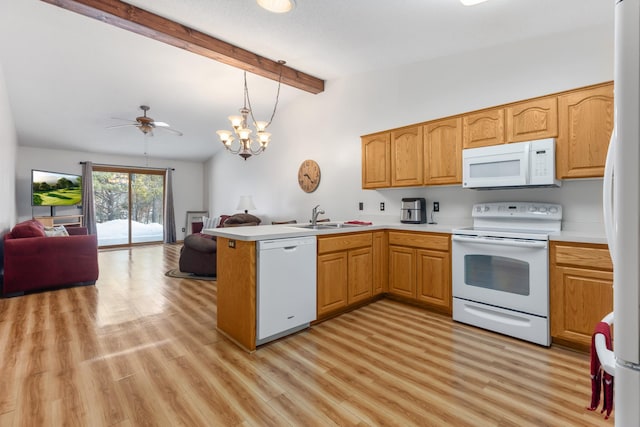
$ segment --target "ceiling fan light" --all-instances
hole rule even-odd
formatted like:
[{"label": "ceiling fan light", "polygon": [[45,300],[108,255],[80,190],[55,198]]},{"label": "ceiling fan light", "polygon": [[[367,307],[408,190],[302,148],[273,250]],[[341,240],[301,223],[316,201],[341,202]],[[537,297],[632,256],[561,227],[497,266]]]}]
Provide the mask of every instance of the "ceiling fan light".
[{"label": "ceiling fan light", "polygon": [[486,0],[460,0],[461,3],[465,6],[471,6],[488,1]]},{"label": "ceiling fan light", "polygon": [[258,5],[263,8],[271,12],[276,13],[286,13],[291,11],[295,6],[294,0],[257,0]]}]

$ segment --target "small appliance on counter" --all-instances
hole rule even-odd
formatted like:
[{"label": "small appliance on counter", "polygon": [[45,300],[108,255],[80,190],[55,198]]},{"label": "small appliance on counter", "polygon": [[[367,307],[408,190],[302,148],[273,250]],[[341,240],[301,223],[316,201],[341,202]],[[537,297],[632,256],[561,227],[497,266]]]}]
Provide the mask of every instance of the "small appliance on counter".
[{"label": "small appliance on counter", "polygon": [[401,223],[420,224],[426,223],[426,198],[403,198],[401,205]]}]

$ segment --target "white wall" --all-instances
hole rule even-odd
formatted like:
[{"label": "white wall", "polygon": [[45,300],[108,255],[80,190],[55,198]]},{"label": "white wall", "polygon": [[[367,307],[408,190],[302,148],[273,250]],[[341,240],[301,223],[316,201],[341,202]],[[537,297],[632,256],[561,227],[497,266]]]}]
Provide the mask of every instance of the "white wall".
[{"label": "white wall", "polygon": [[[251,194],[257,207],[254,213],[265,220],[293,218],[307,222],[314,204],[320,204],[331,219],[340,220],[381,214],[378,208],[380,202],[386,202],[386,213],[398,218],[401,197],[421,196],[441,202],[440,222],[451,223],[470,219],[471,204],[478,201],[521,200],[561,202],[568,222],[601,223],[600,180],[565,182],[562,188],[553,190],[495,191],[480,192],[453,187],[431,187],[415,189],[361,190],[361,157],[360,136],[378,131],[606,81],[613,80],[613,37],[608,28],[597,27],[459,55],[328,81],[324,93],[317,95],[302,93],[295,101],[279,111],[271,128],[272,142],[268,151],[247,161],[224,152],[215,155],[205,166],[208,207],[215,214],[234,212],[240,195]],[[317,160],[322,170],[321,185],[315,193],[307,194],[298,188],[297,168],[307,158]],[[359,200],[366,204],[363,213],[357,210]]]},{"label": "white wall", "polygon": [[0,238],[9,231],[16,221],[15,182],[15,169],[17,145],[17,138],[5,83],[3,69],[0,63],[0,168],[0,200],[3,200],[0,204]]},{"label": "white wall", "polygon": [[[36,169],[75,174],[82,174],[80,161],[90,161],[100,164],[161,168],[171,167],[175,169],[173,176],[174,180],[174,207],[176,222],[177,239],[182,240],[185,234],[182,230],[186,223],[186,211],[207,209],[203,199],[203,163],[150,158],[121,156],[72,151],[54,150],[20,146],[18,150],[16,173],[16,199],[19,221],[30,218],[34,215],[50,215],[49,207],[35,207],[32,211],[30,186],[31,178],[31,170]],[[57,208],[56,215],[81,213],[79,209],[73,208]]]}]

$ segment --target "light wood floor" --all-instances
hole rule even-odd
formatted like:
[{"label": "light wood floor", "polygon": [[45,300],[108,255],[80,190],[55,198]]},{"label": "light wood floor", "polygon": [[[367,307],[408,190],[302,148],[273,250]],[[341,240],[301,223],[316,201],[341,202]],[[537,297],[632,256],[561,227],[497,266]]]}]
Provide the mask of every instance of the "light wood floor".
[{"label": "light wood floor", "polygon": [[216,282],[169,278],[163,273],[177,266],[180,245],[161,245],[100,252],[100,278],[96,286],[66,289],[0,300],[0,426],[181,426],[306,426],[349,425],[520,426],[612,426],[613,420],[605,421],[600,413],[585,410],[590,394],[588,356],[555,347],[548,349],[456,323],[443,316],[385,299],[246,354],[216,331]]}]

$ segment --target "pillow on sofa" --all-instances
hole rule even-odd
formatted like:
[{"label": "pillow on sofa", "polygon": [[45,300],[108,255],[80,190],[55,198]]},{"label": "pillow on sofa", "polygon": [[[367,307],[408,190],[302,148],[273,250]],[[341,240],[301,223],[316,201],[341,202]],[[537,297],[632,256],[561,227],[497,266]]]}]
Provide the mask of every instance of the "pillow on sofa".
[{"label": "pillow on sofa", "polygon": [[202,218],[203,224],[202,229],[206,229],[217,228],[219,219],[219,217],[209,217],[203,216]]},{"label": "pillow on sofa", "polygon": [[247,226],[252,225],[260,225],[261,219],[251,214],[239,213],[240,214],[235,214],[227,218],[224,222],[223,226],[225,227],[243,225]]},{"label": "pillow on sofa", "polygon": [[47,237],[60,236],[69,236],[68,232],[64,226],[60,225],[61,226],[53,227],[46,227],[44,228],[44,232]]},{"label": "pillow on sofa", "polygon": [[11,232],[11,236],[14,238],[44,237],[46,236],[44,230],[44,226],[39,222],[35,220],[28,220],[15,225]]}]

